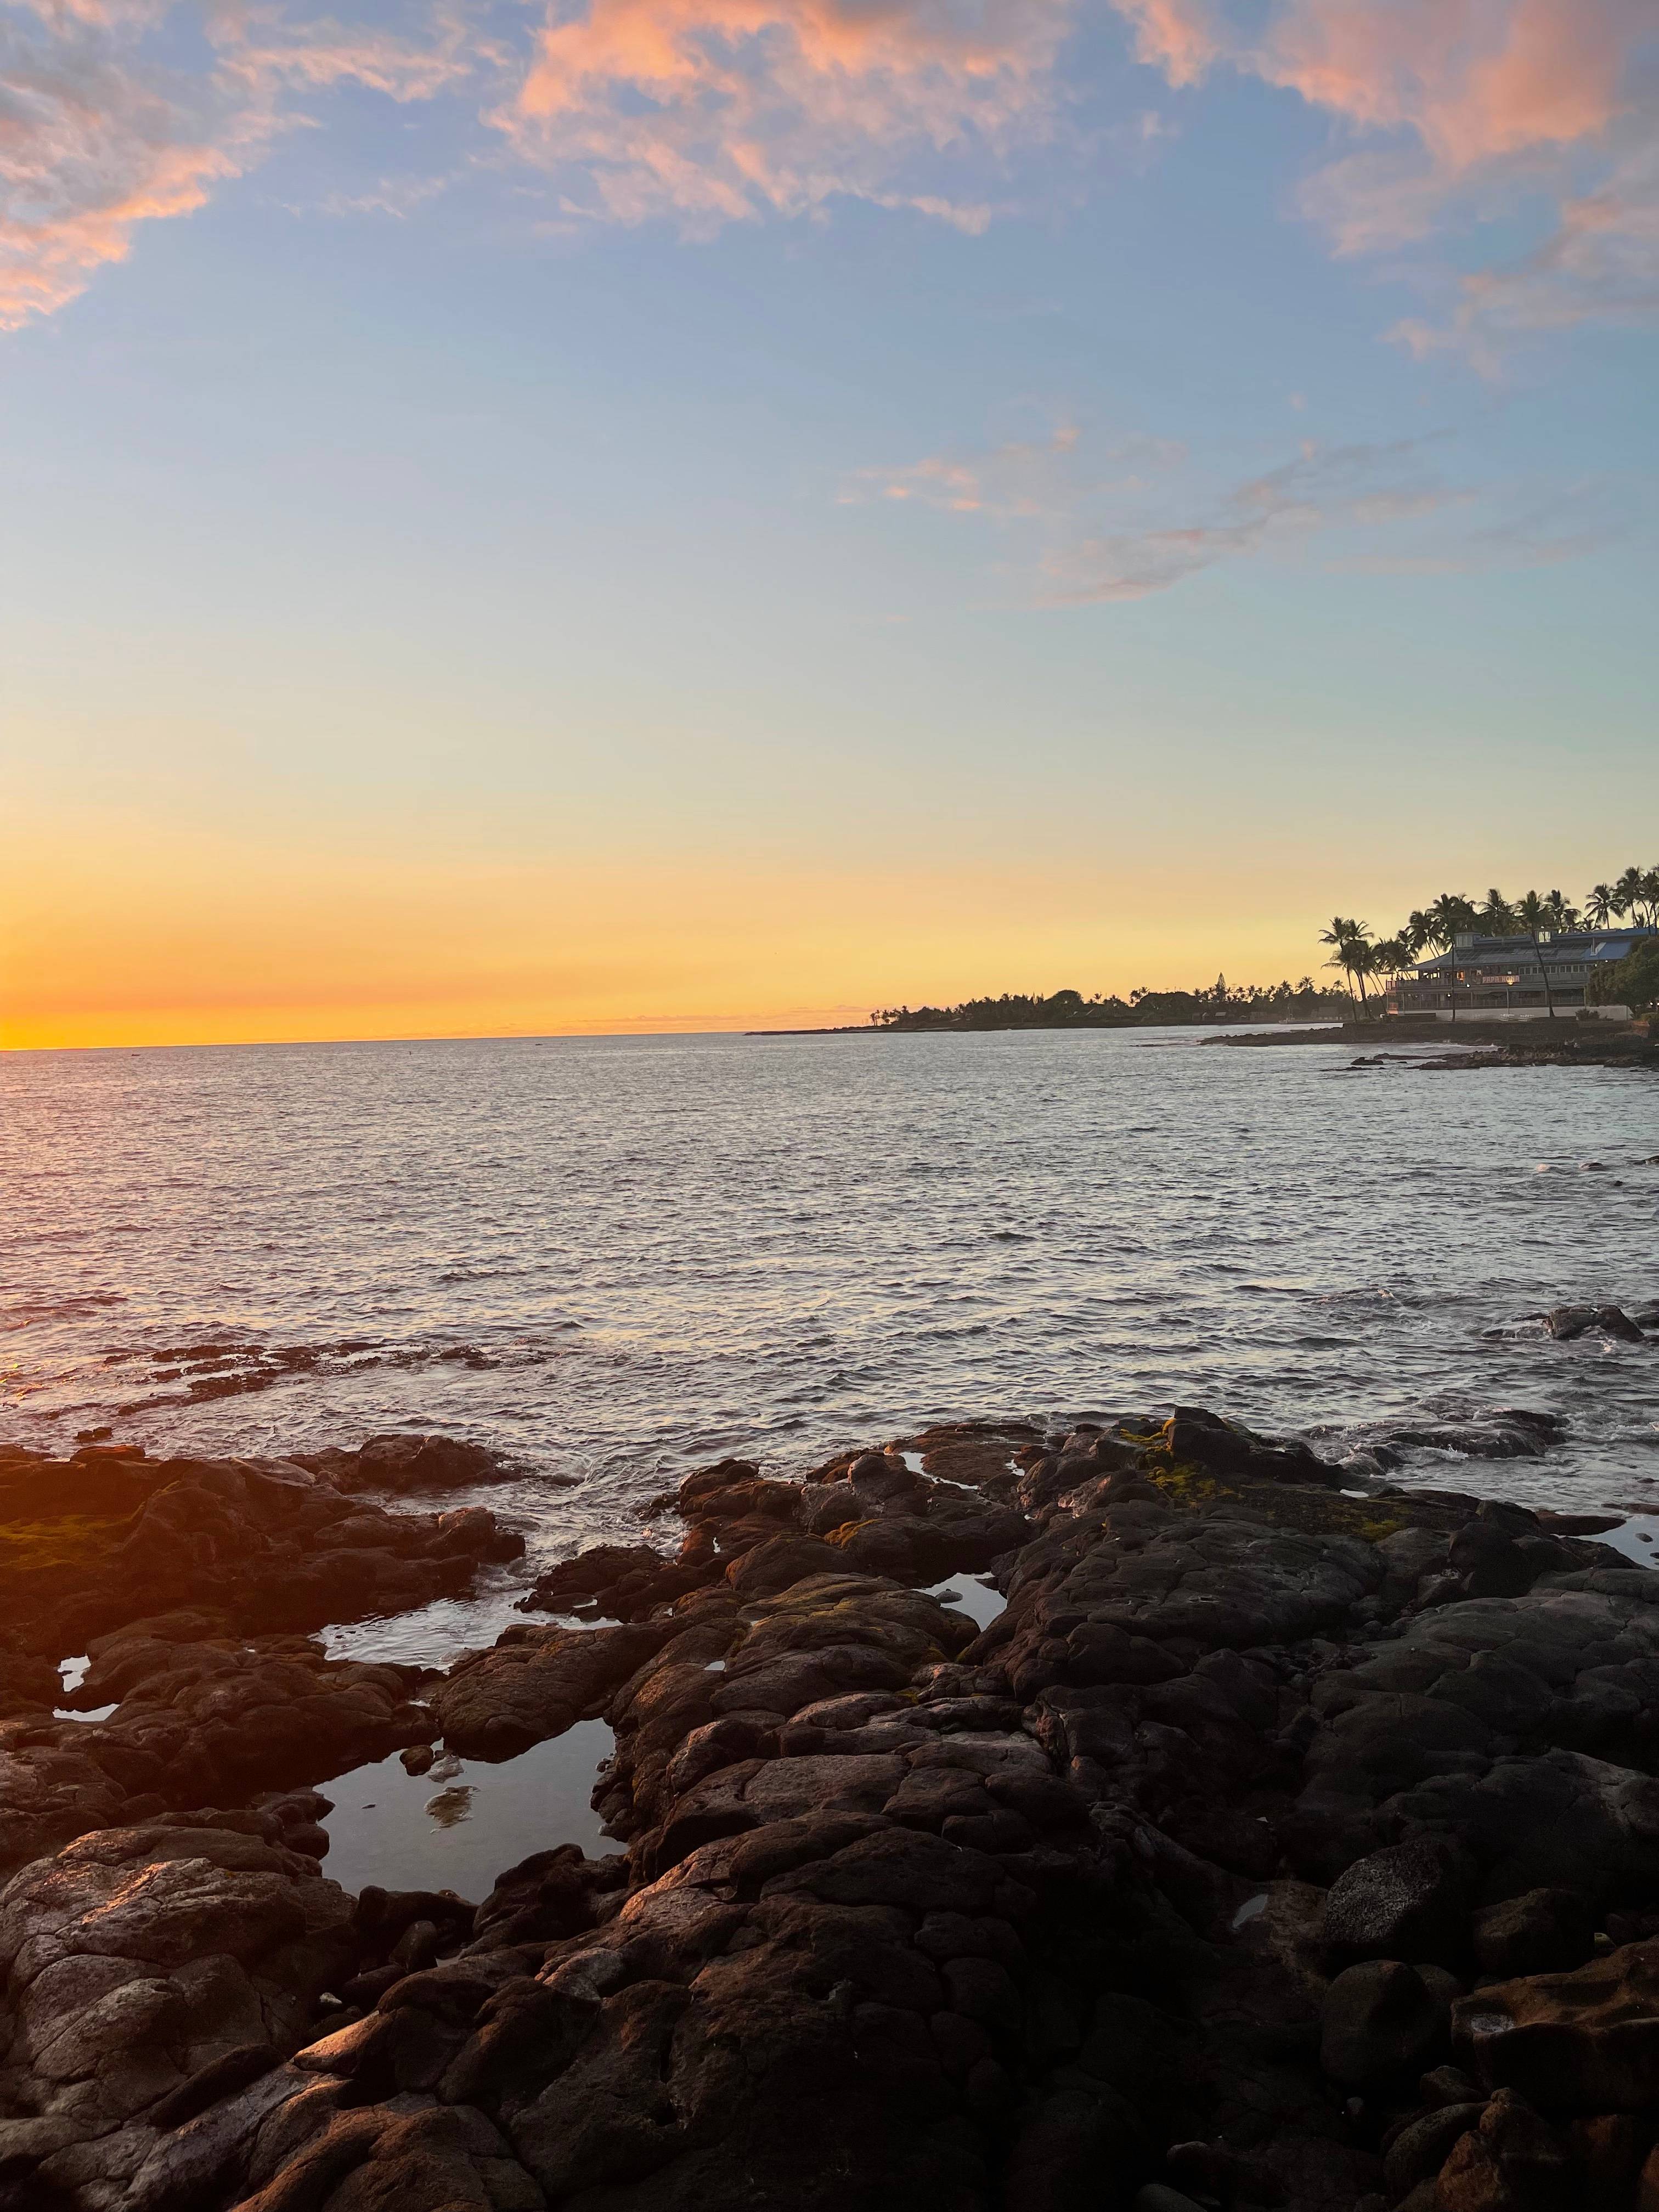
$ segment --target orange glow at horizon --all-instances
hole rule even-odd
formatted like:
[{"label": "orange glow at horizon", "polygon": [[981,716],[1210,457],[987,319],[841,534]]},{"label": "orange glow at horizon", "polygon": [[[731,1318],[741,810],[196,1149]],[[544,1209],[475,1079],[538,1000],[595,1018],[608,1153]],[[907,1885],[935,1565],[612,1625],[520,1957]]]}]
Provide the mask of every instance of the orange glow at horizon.
[{"label": "orange glow at horizon", "polygon": [[15,1049],[823,1026],[862,1023],[872,1006],[953,1000],[987,991],[1191,987],[1225,969],[1235,981],[1300,975],[1317,965],[1310,930],[1296,915],[1240,921],[1237,893],[1212,888],[1176,917],[1152,883],[1107,867],[1080,869],[1059,881],[1020,862],[795,867],[715,856],[696,865],[638,854],[494,864],[471,859],[278,854],[267,843],[155,833],[81,850],[73,869],[20,864],[0,890],[0,1048]]}]

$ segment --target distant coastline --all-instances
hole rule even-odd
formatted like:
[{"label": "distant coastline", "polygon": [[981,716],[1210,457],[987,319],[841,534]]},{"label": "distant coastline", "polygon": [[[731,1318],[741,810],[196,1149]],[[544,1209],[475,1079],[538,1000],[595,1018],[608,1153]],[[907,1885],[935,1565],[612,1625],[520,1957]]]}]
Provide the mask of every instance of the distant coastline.
[{"label": "distant coastline", "polygon": [[1047,996],[1011,994],[973,999],[947,1008],[927,1006],[874,1010],[866,1024],[822,1028],[753,1030],[753,1036],[844,1035],[1223,1025],[1238,1023],[1301,1023],[1341,1019],[1352,1014],[1353,1002],[1346,991],[1322,988],[1306,976],[1299,983],[1231,988],[1221,975],[1213,985],[1190,991],[1135,989],[1127,997],[1084,994],[1068,988]]}]

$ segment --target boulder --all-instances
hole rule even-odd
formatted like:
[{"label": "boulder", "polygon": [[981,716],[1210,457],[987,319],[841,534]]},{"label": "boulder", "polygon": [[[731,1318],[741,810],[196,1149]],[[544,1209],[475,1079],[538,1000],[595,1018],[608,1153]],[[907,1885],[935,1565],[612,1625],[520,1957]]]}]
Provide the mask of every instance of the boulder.
[{"label": "boulder", "polygon": [[1583,1895],[1566,1889],[1540,1887],[1483,1909],[1474,1919],[1472,1949],[1483,1975],[1502,1978],[1571,1970],[1589,1960],[1594,1948],[1596,1917]]},{"label": "boulder", "polygon": [[1467,1858],[1442,1838],[1425,1837],[1368,1855],[1346,1869],[1332,1885],[1326,1901],[1323,1936],[1327,1948],[1338,1962],[1391,1958],[1455,1962],[1467,1948],[1469,1901],[1474,1869]]},{"label": "boulder", "polygon": [[1347,1968],[1333,1979],[1325,1995],[1321,2017],[1320,2062],[1324,2072],[1340,2083],[1356,2087],[1425,2066],[1446,2033],[1447,2011],[1415,1969],[1397,1960],[1372,1960]]},{"label": "boulder", "polygon": [[462,1756],[498,1760],[514,1757],[538,1742],[562,1734],[578,1721],[597,1714],[611,1693],[666,1642],[672,1630],[665,1621],[581,1630],[516,1627],[506,1631],[492,1649],[465,1656],[432,1689],[428,1701],[447,1747]]},{"label": "boulder", "polygon": [[[391,1511],[365,1498],[343,1496],[332,1482],[293,1460],[179,1458],[155,1462],[124,1459],[115,1465],[40,1462],[12,1504],[15,1557],[40,1563],[9,1574],[9,1620],[32,1650],[52,1657],[88,1649],[90,1639],[173,1607],[216,1610],[245,1634],[310,1633],[329,1624],[401,1611],[469,1590],[481,1565],[520,1556],[524,1540],[480,1507],[434,1515]],[[0,1509],[9,1503],[0,1480]]]},{"label": "boulder", "polygon": [[1572,1341],[1593,1331],[1621,1341],[1644,1342],[1645,1332],[1616,1304],[1557,1306],[1544,1316],[1544,1324],[1548,1334],[1559,1340]]},{"label": "boulder", "polygon": [[1464,2133],[1453,2145],[1439,2174],[1434,2196],[1437,2212],[1571,2212],[1573,2178],[1568,2147],[1531,2107],[1511,2091],[1500,2089],[1486,2106],[1477,2126]]},{"label": "boulder", "polygon": [[94,2206],[126,2203],[125,2190],[165,2134],[210,2104],[253,2082],[306,2039],[317,1999],[356,1955],[350,1900],[307,1861],[234,1831],[156,1826],[103,1832],[21,1871],[0,1893],[0,1967],[5,1971],[6,2093],[13,2108],[29,2113],[30,2136],[14,2140],[8,2164],[29,2203],[57,2203],[56,2191]]},{"label": "boulder", "polygon": [[1570,1972],[1538,1975],[1484,1987],[1453,2007],[1453,2041],[1464,2059],[1488,2090],[1511,2089],[1546,2114],[1586,2114],[1643,2111],[1654,2102],[1654,2083],[1659,2080],[1659,1941],[1626,1946]]},{"label": "boulder", "polygon": [[384,1491],[403,1495],[507,1480],[513,1471],[494,1454],[482,1446],[434,1434],[385,1433],[369,1437],[356,1451],[297,1455],[297,1464],[325,1469],[340,1489],[350,1491]]}]

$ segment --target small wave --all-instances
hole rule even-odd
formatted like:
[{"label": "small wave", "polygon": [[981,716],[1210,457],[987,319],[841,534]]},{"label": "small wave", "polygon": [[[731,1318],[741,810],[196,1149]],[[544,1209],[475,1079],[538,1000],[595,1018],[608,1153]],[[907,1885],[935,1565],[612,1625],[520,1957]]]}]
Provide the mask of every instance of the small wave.
[{"label": "small wave", "polygon": [[0,1309],[0,1331],[16,1331],[46,1322],[70,1321],[88,1318],[105,1308],[126,1304],[125,1293],[90,1293],[52,1301],[26,1302]]}]

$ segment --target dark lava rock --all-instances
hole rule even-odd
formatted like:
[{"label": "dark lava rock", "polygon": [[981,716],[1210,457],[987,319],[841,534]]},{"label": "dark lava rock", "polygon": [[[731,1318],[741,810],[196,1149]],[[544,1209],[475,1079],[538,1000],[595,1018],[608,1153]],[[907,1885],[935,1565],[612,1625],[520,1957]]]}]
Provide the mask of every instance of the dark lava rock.
[{"label": "dark lava rock", "polygon": [[321,1644],[303,1638],[229,1638],[214,1618],[185,1613],[143,1622],[90,1642],[90,1671],[70,1702],[89,1711],[116,1704],[108,1719],[0,1727],[0,1867],[14,1867],[94,1829],[166,1811],[243,1801],[255,1790],[283,1790],[319,1780],[431,1737],[434,1725],[409,1698],[419,1669],[327,1659]]},{"label": "dark lava rock", "polygon": [[562,1734],[581,1719],[596,1714],[613,1691],[664,1644],[672,1632],[667,1624],[647,1623],[580,1630],[520,1627],[507,1630],[494,1647],[461,1660],[431,1692],[430,1704],[447,1746],[462,1756],[498,1760],[516,1755],[538,1742]]},{"label": "dark lava rock", "polygon": [[1596,1917],[1583,1897],[1566,1889],[1539,1888],[1486,1908],[1474,1917],[1472,1949],[1483,1974],[1504,1978],[1571,1970],[1590,1959],[1594,1946]]},{"label": "dark lava rock", "polygon": [[1477,2128],[1466,2132],[1453,2146],[1437,2178],[1435,2202],[1437,2212],[1568,2212],[1573,2179],[1567,2145],[1535,2111],[1511,2091],[1499,2090],[1486,2106]]},{"label": "dark lava rock", "polygon": [[1357,1862],[1337,1878],[1327,1896],[1323,1934],[1328,1950],[1338,1962],[1391,1958],[1455,1962],[1467,1949],[1469,1902],[1474,1869],[1467,1858],[1443,1838],[1425,1837],[1377,1851]]},{"label": "dark lava rock", "polygon": [[1447,2014],[1415,1969],[1397,1960],[1373,1960],[1347,1968],[1333,1980],[1325,1995],[1321,2020],[1320,2062],[1323,2070],[1339,2082],[1357,2087],[1412,2069],[1420,2070],[1446,2033]]},{"label": "dark lava rock", "polygon": [[387,1491],[400,1494],[455,1488],[509,1479],[513,1471],[494,1454],[481,1446],[437,1435],[389,1433],[373,1436],[354,1452],[335,1449],[295,1455],[295,1463],[327,1476],[343,1491]]},{"label": "dark lava rock", "polygon": [[[0,2009],[0,2212],[744,2212],[782,2203],[809,2212],[1120,2212],[1175,2197],[1238,2212],[1391,2212],[1389,2190],[1421,2212],[1443,2185],[1492,2212],[1522,2212],[1565,2176],[1587,2205],[1633,2194],[1659,2073],[1659,2014],[1643,1943],[1567,1974],[1516,1976],[1456,2002],[1458,2066],[1443,2039],[1472,1948],[1561,1935],[1568,1890],[1597,1926],[1646,1935],[1659,1873],[1659,1583],[1527,1512],[1441,1492],[1344,1496],[1313,1455],[1188,1408],[1169,1420],[1091,1418],[1045,1443],[1026,1428],[963,1425],[893,1451],[842,1454],[799,1484],[728,1460],[680,1484],[681,1547],[600,1547],[544,1578],[542,1602],[612,1613],[619,1627],[520,1626],[440,1677],[344,1666],[228,1608],[328,1547],[404,1556],[374,1531],[397,1517],[422,1557],[432,1517],[392,1515],[289,1462],[216,1462],[198,1480],[120,1458],[69,1468],[64,1481],[126,1530],[179,1480],[175,1543],[212,1571],[192,1617],[152,1620],[97,1648],[83,1696],[118,1711],[84,1728],[28,1711],[0,1727],[0,1816],[46,1840],[149,1808],[143,1836],[87,1912],[132,1969],[106,1991],[97,1929],[76,1949],[41,2041],[17,2017],[38,1936],[21,1936]],[[397,1732],[498,1759],[599,1714],[615,1733],[594,1802],[628,1854],[590,1861],[552,1832],[475,1905],[441,1890],[364,1891],[355,1908],[316,1873],[325,1801],[303,1786]],[[986,1632],[922,1589],[994,1547],[1008,1608]],[[176,1883],[200,1903],[185,1935],[127,1939],[123,1914]],[[264,1563],[244,1584],[220,1571],[240,1545]],[[1490,1425],[1541,1449],[1547,1431],[1507,1415]],[[51,1936],[49,1888],[19,1907]],[[210,1780],[227,1812],[179,1802]]]},{"label": "dark lava rock", "polygon": [[4,2084],[8,2111],[28,2117],[0,2122],[5,2164],[24,2173],[22,2204],[125,2204],[127,2186],[167,2132],[208,2103],[246,2087],[306,2039],[316,1999],[355,1955],[350,1900],[308,1862],[235,1831],[179,1826],[107,1830],[22,1870],[0,1893],[0,1962],[7,1974],[0,2023],[5,2031]]},{"label": "dark lava rock", "polygon": [[0,1462],[0,1513],[12,1537],[4,1577],[9,1619],[30,1649],[52,1659],[88,1649],[90,1639],[173,1608],[218,1609],[244,1634],[309,1633],[329,1624],[404,1610],[470,1590],[480,1565],[520,1557],[524,1540],[477,1506],[430,1516],[394,1511],[343,1494],[331,1481],[290,1460],[104,1459],[90,1446],[69,1463]]},{"label": "dark lava rock", "polygon": [[1512,2088],[1545,2112],[1563,2114],[1644,2111],[1654,2100],[1654,2082],[1659,2080],[1659,1942],[1626,1946],[1572,1972],[1525,1978],[1484,1987],[1454,2008],[1453,2035],[1463,2060],[1489,2089]]},{"label": "dark lava rock", "polygon": [[1486,2100],[1480,2099],[1439,2106],[1411,2118],[1391,2134],[1385,2150],[1384,2175],[1390,2203],[1398,2203],[1421,2183],[1432,2180],[1461,2137],[1480,2124]]},{"label": "dark lava rock", "polygon": [[1551,1336],[1563,1341],[1572,1341],[1594,1331],[1620,1341],[1644,1342],[1644,1330],[1617,1305],[1605,1304],[1598,1306],[1565,1305],[1551,1310],[1544,1317],[1546,1329]]}]

